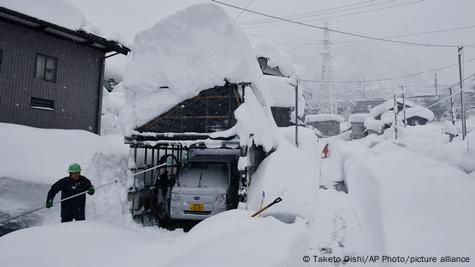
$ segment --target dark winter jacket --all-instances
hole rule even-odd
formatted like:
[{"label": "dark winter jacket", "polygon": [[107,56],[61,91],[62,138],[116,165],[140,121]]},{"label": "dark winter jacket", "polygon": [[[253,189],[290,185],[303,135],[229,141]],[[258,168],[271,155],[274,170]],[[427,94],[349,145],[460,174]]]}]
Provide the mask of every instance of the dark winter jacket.
[{"label": "dark winter jacket", "polygon": [[[76,181],[69,177],[65,177],[61,179],[51,186],[51,188],[48,193],[47,199],[52,201],[57,193],[61,190],[61,199],[64,199],[70,196],[86,191],[92,187],[90,180],[83,176],[81,176]],[[87,195],[83,194],[68,200],[61,202],[61,217],[67,217],[75,215],[84,215],[86,196]]]}]

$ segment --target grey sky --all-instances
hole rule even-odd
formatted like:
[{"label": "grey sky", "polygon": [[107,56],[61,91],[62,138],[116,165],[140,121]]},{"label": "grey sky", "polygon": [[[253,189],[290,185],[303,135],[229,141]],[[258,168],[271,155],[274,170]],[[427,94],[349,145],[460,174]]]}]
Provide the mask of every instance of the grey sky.
[{"label": "grey sky", "polygon": [[[349,5],[348,10],[339,12],[329,11],[323,15],[305,18],[307,23],[322,26],[326,16],[330,28],[378,37],[383,37],[447,29],[475,25],[475,0],[379,0],[367,1],[364,8],[353,8],[359,3],[365,0],[254,0],[248,9],[279,16],[285,16]],[[334,42],[332,53],[334,57],[334,80],[356,80],[382,78],[408,74],[457,63],[457,48],[431,48],[389,44],[376,41],[369,41],[333,33],[329,36]],[[211,1],[197,0],[164,0],[160,1],[146,0],[131,1],[127,0],[81,0],[74,3],[82,9],[88,19],[98,24],[117,29],[127,38],[132,40],[135,33],[151,26],[162,18],[192,4]],[[255,27],[246,22],[267,19],[260,16],[244,12],[239,18],[238,22],[252,41],[265,40],[277,45],[283,50],[292,55],[296,63],[305,67],[309,71],[307,78],[320,79],[322,31],[293,24],[271,23],[279,26],[265,27]],[[428,43],[475,44],[475,28],[454,31],[395,38],[399,40]],[[371,84],[371,88],[388,87],[402,84],[430,86],[433,82],[433,73],[412,78]],[[450,84],[458,80],[457,67],[438,72],[440,85]],[[465,75],[475,73],[475,60],[465,65]],[[471,48],[466,47],[465,52],[465,59],[475,58],[475,47]],[[252,0],[222,0],[240,6],[245,6]],[[348,15],[348,14],[396,5],[400,6],[360,14]],[[225,7],[234,18],[240,11]]]}]

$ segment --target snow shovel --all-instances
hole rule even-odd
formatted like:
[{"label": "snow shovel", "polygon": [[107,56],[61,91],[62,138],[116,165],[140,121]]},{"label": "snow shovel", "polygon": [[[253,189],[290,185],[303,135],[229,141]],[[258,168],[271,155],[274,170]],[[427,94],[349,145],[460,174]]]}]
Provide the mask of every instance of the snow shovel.
[{"label": "snow shovel", "polygon": [[[18,218],[32,213],[47,208],[44,206],[37,208],[21,214],[7,219],[0,222],[0,225],[12,220],[16,219]],[[158,165],[148,169],[138,172],[132,175],[135,176],[144,173],[148,171],[166,166],[167,166],[167,162],[162,164]],[[58,201],[54,201],[53,204],[58,204],[62,202],[86,193],[89,191],[87,189],[86,191],[76,194],[60,200]],[[119,178],[114,180],[108,183],[95,187],[96,190],[110,185],[119,182]]]},{"label": "snow shovel", "polygon": [[[44,206],[37,208],[21,214],[16,216],[12,217],[0,222],[0,225],[7,222],[18,218],[32,213],[46,208],[47,207]],[[81,192],[63,199],[59,200],[53,202],[53,204],[58,204],[65,201],[76,197],[80,195],[86,194],[89,191],[87,190],[82,192]],[[118,183],[118,179],[115,179],[114,181],[95,187],[96,190],[110,185],[116,183]]]},{"label": "snow shovel", "polygon": [[281,197],[277,197],[275,200],[259,210],[250,217],[255,217],[262,213],[263,212],[267,209],[276,204],[282,201],[282,198]]}]

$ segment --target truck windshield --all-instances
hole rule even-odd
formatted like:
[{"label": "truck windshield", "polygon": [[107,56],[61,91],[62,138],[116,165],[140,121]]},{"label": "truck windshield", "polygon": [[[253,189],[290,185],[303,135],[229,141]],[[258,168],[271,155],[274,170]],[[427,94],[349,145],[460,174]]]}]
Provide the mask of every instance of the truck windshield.
[{"label": "truck windshield", "polygon": [[180,186],[193,187],[216,187],[227,186],[229,178],[228,166],[226,163],[216,162],[189,162],[180,174],[178,178]]}]

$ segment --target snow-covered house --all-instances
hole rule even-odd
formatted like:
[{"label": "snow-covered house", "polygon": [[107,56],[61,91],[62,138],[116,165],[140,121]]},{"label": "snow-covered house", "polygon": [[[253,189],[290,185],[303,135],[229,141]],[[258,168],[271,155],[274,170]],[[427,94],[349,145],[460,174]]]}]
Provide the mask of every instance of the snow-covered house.
[{"label": "snow-covered house", "polygon": [[369,115],[368,113],[355,113],[350,115],[348,120],[351,125],[351,139],[359,139],[365,136],[365,119],[370,116]]},{"label": "snow-covered house", "polygon": [[[382,104],[378,105],[371,109],[369,113],[370,113],[371,117],[372,117],[377,120],[381,120],[382,115],[386,112],[395,110],[394,109],[394,101],[393,99],[389,99],[382,103]],[[403,101],[403,99],[399,97],[396,101],[397,105],[397,112],[403,111],[403,107],[408,108],[416,106],[416,104],[407,100]]]},{"label": "snow-covered house", "polygon": [[272,114],[275,121],[278,127],[287,127],[295,124],[295,115],[296,99],[298,102],[298,113],[300,119],[303,115],[305,106],[305,100],[303,94],[303,88],[299,88],[298,92],[298,96],[296,96],[296,90],[294,85],[295,81],[289,78],[267,75],[263,75],[263,80],[266,84],[272,95],[272,100],[270,104]]},{"label": "snow-covered house", "polygon": [[[397,120],[402,124],[405,118],[407,125],[415,126],[416,125],[424,125],[434,119],[434,113],[430,110],[422,106],[409,101],[403,101],[400,97],[397,101]],[[395,117],[394,110],[394,100],[390,99],[379,105],[373,108],[370,112],[371,117],[377,120],[380,120],[384,128],[389,127],[393,122]]]},{"label": "snow-covered house", "polygon": [[104,61],[108,53],[127,54],[129,49],[117,42],[109,40],[85,31],[86,23],[83,15],[76,8],[65,1],[21,1],[1,0],[0,5],[0,115],[0,122],[14,123],[43,128],[80,129],[100,134],[102,93],[104,66]]},{"label": "snow-covered house", "polygon": [[345,120],[342,116],[335,114],[315,114],[317,115],[311,114],[313,115],[306,115],[305,120],[307,125],[308,125],[319,130],[323,136],[334,136],[340,134],[340,124]]}]

